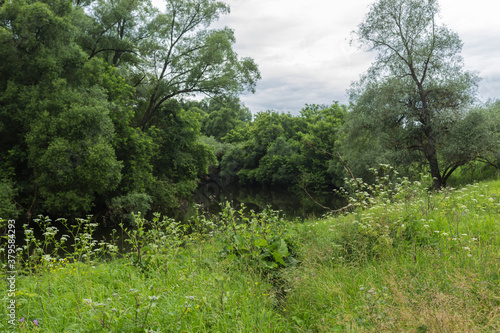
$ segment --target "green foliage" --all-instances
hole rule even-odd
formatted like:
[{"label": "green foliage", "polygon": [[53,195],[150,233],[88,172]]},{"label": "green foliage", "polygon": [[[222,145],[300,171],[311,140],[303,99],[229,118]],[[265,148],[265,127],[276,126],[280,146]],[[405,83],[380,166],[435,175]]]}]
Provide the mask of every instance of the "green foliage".
[{"label": "green foliage", "polygon": [[237,177],[240,186],[246,186],[256,184],[267,186],[294,187],[298,185],[316,190],[321,190],[340,185],[342,178],[342,172],[338,164],[337,149],[337,143],[340,137],[339,132],[344,120],[346,109],[335,103],[330,106],[326,105],[307,105],[298,116],[270,111],[258,113],[251,122],[240,125],[228,133],[222,140],[237,144],[227,149],[220,162],[220,174],[224,177]]},{"label": "green foliage", "polygon": [[130,223],[134,221],[134,217],[133,213],[138,213],[147,214],[149,210],[151,205],[152,199],[148,194],[142,193],[138,193],[132,192],[125,195],[116,197],[112,199],[109,208],[110,212],[111,220],[115,221],[119,221],[123,220]]},{"label": "green foliage", "polygon": [[347,114],[346,107],[335,103],[329,106],[327,105],[307,105],[301,111],[301,116],[306,120],[307,128],[303,133],[301,140],[301,148],[303,161],[302,175],[300,181],[302,185],[314,189],[324,189],[333,185],[338,186],[342,183],[342,167],[339,166],[339,161],[337,155],[339,150],[340,132]]},{"label": "green foliage", "polygon": [[461,119],[457,123],[450,132],[450,146],[443,154],[448,154],[452,156],[446,159],[466,160],[468,161],[477,160],[490,165],[499,169],[500,165],[500,101],[489,102],[482,106],[474,108]]},{"label": "green foliage", "polygon": [[217,236],[221,238],[221,244],[222,248],[221,253],[222,257],[231,260],[240,260],[247,265],[255,266],[255,268],[264,271],[268,271],[280,268],[292,266],[297,264],[293,234],[287,231],[285,227],[285,221],[280,215],[278,211],[266,210],[260,213],[256,213],[251,210],[249,217],[246,216],[245,207],[241,207],[240,210],[236,210],[231,207],[228,201],[223,208],[219,219]]},{"label": "green foliage", "polygon": [[291,140],[286,141],[286,139],[280,136],[269,145],[266,155],[260,159],[259,166],[252,175],[256,181],[262,184],[276,185],[280,185],[285,187],[296,182],[300,172],[299,168],[303,163],[303,159],[299,152],[299,146],[298,142]]},{"label": "green foliage", "polygon": [[153,24],[158,13],[158,9],[152,5],[151,0],[131,1],[126,0],[118,1],[112,1],[102,0],[98,1],[78,2],[79,8],[83,12],[75,24],[79,30],[78,41],[84,51],[88,54],[89,58],[98,57],[115,66],[122,66],[128,64],[137,64],[140,60],[139,51],[147,48],[149,40],[145,40],[149,31],[154,29]]},{"label": "green foliage", "polygon": [[155,210],[160,211],[167,211],[178,208],[180,199],[185,199],[189,197],[197,186],[196,180],[200,178],[208,172],[208,166],[217,163],[211,147],[201,141],[200,122],[200,114],[194,110],[185,110],[173,104],[163,118],[156,121],[158,126],[154,131],[155,154],[152,161],[153,173],[157,180],[150,188],[151,193],[156,203]]},{"label": "green foliage", "polygon": [[[497,194],[500,183],[498,181],[472,185],[457,189],[449,189],[440,193],[428,191],[429,178],[425,183],[402,180],[396,182],[384,172],[377,187],[384,190],[378,195],[370,195],[370,203],[345,214],[327,217],[304,224],[299,234],[301,265],[298,269],[287,272],[287,314],[301,327],[316,331],[349,331],[364,332],[397,331],[453,331],[472,330],[486,332],[498,328],[498,318],[494,313],[497,303],[494,296],[498,289],[498,277],[495,260],[499,244],[494,235],[498,228],[494,222],[499,203]],[[479,318],[475,310],[463,312],[471,307],[485,309],[485,315]],[[477,287],[477,279],[484,281],[484,287]],[[463,315],[457,322],[457,310]],[[463,297],[464,293],[475,298]],[[436,316],[447,320],[435,320]],[[490,323],[487,318],[496,318]]]},{"label": "green foliage", "polygon": [[132,252],[132,258],[135,265],[145,272],[149,271],[153,272],[162,268],[161,257],[170,251],[177,251],[184,240],[182,238],[186,227],[172,219],[160,216],[157,212],[151,221],[146,220],[140,212],[133,215],[133,228],[124,227],[124,223],[119,223],[127,238],[124,240],[131,246]]},{"label": "green foliage", "polygon": [[229,183],[236,180],[240,171],[242,167],[243,162],[247,156],[246,155],[246,151],[244,148],[244,143],[236,143],[229,147],[225,154],[221,157],[220,167],[221,171],[220,172],[221,178],[226,180],[228,184]]},{"label": "green foliage", "polygon": [[3,179],[0,183],[0,219],[8,220],[9,219],[14,219],[18,216],[19,212],[15,204],[14,198],[15,198],[17,192],[13,184]]},{"label": "green foliage", "polygon": [[44,200],[44,207],[47,211],[63,213],[68,212],[89,211],[93,204],[96,194],[103,194],[107,191],[116,189],[120,181],[122,165],[116,158],[112,144],[113,125],[109,116],[105,96],[100,89],[96,88],[86,92],[78,92],[64,89],[62,82],[54,87],[58,95],[58,99],[52,98],[40,101],[38,112],[39,116],[33,123],[31,130],[27,136],[26,141],[29,148],[29,160],[31,165],[36,171],[35,181]]},{"label": "green foliage", "polygon": [[220,141],[224,137],[241,122],[237,117],[236,110],[224,107],[219,110],[212,111],[204,120],[203,125],[202,131],[205,135],[214,137]]},{"label": "green foliage", "polygon": [[102,241],[99,242],[93,238],[98,224],[93,223],[90,216],[85,219],[79,218],[75,219],[72,223],[66,219],[62,218],[56,219],[57,225],[65,227],[64,233],[60,234],[60,230],[49,217],[40,215],[33,221],[41,232],[41,237],[35,235],[35,229],[27,224],[23,224],[24,238],[24,245],[16,250],[16,257],[20,259],[18,263],[18,269],[23,272],[30,275],[37,274],[47,269],[50,270],[57,267],[61,262],[76,261],[80,261],[88,263],[93,263],[100,260],[105,257],[116,254],[118,247],[114,244]]},{"label": "green foliage", "polygon": [[255,87],[256,81],[261,77],[256,65],[251,58],[239,58],[231,47],[235,41],[233,31],[228,28],[218,30],[207,28],[222,15],[228,13],[229,7],[224,3],[213,0],[191,1],[170,1],[166,2],[165,13],[157,13],[148,28],[149,32],[140,44],[141,61],[134,74],[134,85],[138,85],[138,100],[146,97],[143,104],[139,106],[138,114],[140,118],[139,123],[143,128],[153,125],[152,120],[154,116],[161,112],[162,106],[174,97],[195,93],[204,93],[210,95],[231,95],[238,94],[246,90],[253,91]]},{"label": "green foliage", "polygon": [[[197,93],[228,96],[224,107],[213,104],[209,108],[217,108],[212,118],[219,112],[229,112],[227,120],[247,121],[249,112],[239,101],[236,95],[246,90],[253,90],[260,75],[252,59],[238,57],[232,48],[234,36],[230,29],[209,29],[210,24],[229,11],[228,6],[215,0],[192,1],[166,1],[166,11],[161,12],[148,1],[78,1],[60,0],[54,1],[14,0],[3,3],[0,9],[0,54],[3,61],[0,65],[0,134],[3,139],[0,145],[0,174],[11,182],[15,192],[2,185],[7,197],[6,208],[15,200],[24,211],[27,219],[39,213],[70,214],[76,216],[92,211],[98,212],[111,206],[117,211],[138,200],[137,193],[153,198],[152,206],[165,211],[180,207],[179,203],[190,196],[199,179],[215,161],[211,149],[199,140],[204,112],[196,109],[185,111],[175,99]],[[215,121],[209,127],[219,135],[220,124]],[[147,207],[143,199],[140,206]]]},{"label": "green foliage", "polygon": [[373,222],[371,209],[378,212],[391,205],[401,205],[410,211],[409,205],[410,200],[427,200],[430,195],[428,191],[432,183],[427,175],[421,175],[419,180],[411,181],[407,178],[398,176],[398,172],[389,165],[380,165],[378,170],[372,169],[375,180],[373,184],[368,184],[359,178],[355,180],[346,179],[347,189],[341,188],[338,193],[347,197],[348,204],[347,208],[353,211],[356,219],[338,228],[338,233],[336,237],[337,255],[347,260],[356,262],[384,257],[391,254],[395,247],[414,244],[423,245],[428,245],[426,237],[420,237],[417,232],[423,232],[421,224],[409,217],[410,212],[397,217],[396,221],[389,212],[385,215],[379,214],[380,219]]}]

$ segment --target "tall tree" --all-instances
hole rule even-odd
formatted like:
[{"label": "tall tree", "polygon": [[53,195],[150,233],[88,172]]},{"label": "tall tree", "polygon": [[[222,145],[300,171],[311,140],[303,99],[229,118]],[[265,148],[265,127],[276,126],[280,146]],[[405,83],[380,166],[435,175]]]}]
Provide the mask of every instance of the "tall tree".
[{"label": "tall tree", "polygon": [[371,67],[358,83],[354,84],[350,94],[354,116],[350,119],[362,120],[359,125],[351,126],[351,133],[359,133],[361,128],[379,134],[381,144],[394,151],[407,150],[408,156],[419,156],[428,167],[436,188],[444,186],[449,176],[460,166],[470,161],[469,159],[455,158],[453,154],[442,155],[441,151],[448,143],[450,131],[456,123],[465,117],[466,110],[474,101],[478,78],[475,74],[463,70],[463,60],[460,55],[462,43],[458,35],[438,22],[439,6],[437,0],[378,0],[371,7],[369,12],[354,34],[353,40],[369,51],[374,51],[378,54]]},{"label": "tall tree", "polygon": [[232,48],[235,38],[232,30],[228,28],[218,29],[209,29],[210,25],[222,15],[229,12],[229,7],[220,1],[210,0],[166,0],[166,14],[158,14],[150,26],[151,37],[141,50],[142,63],[135,68],[142,71],[144,79],[138,87],[138,93],[145,99],[138,114],[141,127],[145,128],[150,125],[153,118],[161,109],[162,105],[171,98],[194,94],[221,95],[229,95],[238,94],[246,90],[254,91],[255,85],[260,76],[257,66],[251,58],[239,58]]},{"label": "tall tree", "polygon": [[149,0],[97,0],[79,4],[81,12],[87,14],[74,21],[80,30],[79,42],[90,58],[99,57],[120,68],[131,86],[136,87],[136,97],[137,103],[136,120],[142,129],[149,127],[154,123],[155,116],[162,111],[162,106],[170,99],[194,94],[219,95],[233,97],[244,91],[254,91],[256,82],[261,76],[252,58],[239,58],[232,47],[235,41],[233,32],[230,28],[211,29],[210,25],[229,12],[229,7],[221,1],[211,0],[164,0],[164,11],[157,10]]}]

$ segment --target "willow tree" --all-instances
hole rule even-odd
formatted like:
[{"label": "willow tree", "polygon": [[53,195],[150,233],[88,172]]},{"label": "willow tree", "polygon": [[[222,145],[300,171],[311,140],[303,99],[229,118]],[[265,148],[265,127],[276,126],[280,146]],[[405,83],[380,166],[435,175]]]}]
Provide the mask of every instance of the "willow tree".
[{"label": "willow tree", "polygon": [[[463,121],[469,108],[474,102],[478,79],[475,74],[465,71],[461,55],[462,43],[458,35],[439,21],[439,6],[437,0],[378,0],[371,7],[364,20],[353,33],[352,41],[366,50],[375,52],[376,56],[372,66],[351,89],[350,95],[353,111],[351,118],[351,134],[371,133],[385,150],[404,152],[413,163],[417,159],[428,167],[436,188],[444,186],[449,176],[460,166],[469,162],[471,158],[457,158],[457,154],[441,154],[442,150],[460,150],[451,130],[455,126]],[[353,125],[352,119],[359,123]]]},{"label": "willow tree", "polygon": [[218,20],[220,16],[229,13],[229,7],[222,2],[213,0],[166,0],[166,14],[158,14],[150,25],[151,36],[140,50],[142,61],[136,68],[140,70],[144,78],[137,86],[139,94],[147,98],[138,116],[141,116],[140,125],[145,128],[151,125],[152,120],[162,109],[167,101],[187,95],[198,94],[211,96],[220,95],[228,96],[237,95],[245,91],[254,91],[256,82],[261,76],[254,61],[250,58],[239,58],[232,46],[235,41],[234,33],[230,28],[210,29],[211,24]]}]

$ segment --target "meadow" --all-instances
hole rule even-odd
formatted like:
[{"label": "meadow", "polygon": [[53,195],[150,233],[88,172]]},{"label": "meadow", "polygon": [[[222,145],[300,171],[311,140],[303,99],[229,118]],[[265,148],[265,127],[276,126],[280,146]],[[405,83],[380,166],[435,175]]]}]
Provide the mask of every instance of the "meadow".
[{"label": "meadow", "polygon": [[[73,221],[59,220],[66,228],[60,231],[47,216],[36,220],[43,232],[42,237],[35,237],[31,226],[16,235],[25,237],[26,245],[17,249],[18,271],[16,282],[16,321],[14,327],[4,318],[0,323],[0,331],[35,332],[495,332],[500,331],[500,180],[492,180],[456,188],[447,188],[439,192],[428,191],[430,181],[424,177],[415,182],[394,175],[379,177],[375,186],[356,181],[343,194],[348,197],[349,207],[321,218],[290,221],[277,211],[268,210],[258,213],[225,203],[219,216],[195,215],[188,225],[157,215],[149,220],[136,214],[134,227],[123,226],[107,241],[98,241],[92,236],[97,226],[90,218]],[[122,233],[127,236],[127,249],[116,246]]]}]

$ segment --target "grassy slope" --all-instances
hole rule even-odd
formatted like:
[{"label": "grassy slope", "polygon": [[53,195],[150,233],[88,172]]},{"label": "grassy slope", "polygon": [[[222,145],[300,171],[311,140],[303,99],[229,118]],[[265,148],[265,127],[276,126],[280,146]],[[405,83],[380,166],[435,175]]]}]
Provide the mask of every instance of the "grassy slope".
[{"label": "grassy slope", "polygon": [[368,209],[339,218],[327,219],[311,224],[308,231],[310,235],[302,266],[288,276],[292,286],[288,300],[290,313],[301,319],[300,323],[314,331],[433,332],[499,332],[500,326],[500,182],[495,181],[467,187],[463,189],[431,196],[420,193],[396,204],[386,205],[379,203]]},{"label": "grassy slope", "polygon": [[[104,263],[71,263],[67,260],[45,261],[37,269],[37,273],[17,277],[17,318],[25,318],[18,331],[63,332],[175,332],[365,332],[500,332],[500,180],[431,195],[427,194],[420,185],[410,184],[389,203],[382,197],[374,201],[369,208],[360,208],[348,214],[288,226],[298,236],[300,265],[282,269],[270,280],[251,263],[244,263],[219,258],[220,244],[216,238],[188,242],[184,247],[172,248],[154,258],[142,272],[126,256]],[[6,320],[1,320],[0,331],[6,330]],[[39,326],[33,325],[33,319],[38,320]]]}]

